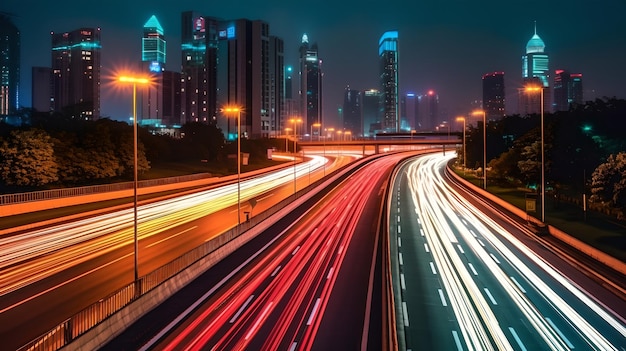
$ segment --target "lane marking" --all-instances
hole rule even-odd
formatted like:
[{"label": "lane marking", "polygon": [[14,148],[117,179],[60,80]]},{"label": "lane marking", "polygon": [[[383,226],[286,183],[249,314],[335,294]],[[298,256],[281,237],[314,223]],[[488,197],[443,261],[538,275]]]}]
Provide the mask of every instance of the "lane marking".
[{"label": "lane marking", "polygon": [[457,347],[457,350],[462,351],[463,351],[463,349],[461,341],[458,335],[457,331],[453,330],[452,332],[455,343]]},{"label": "lane marking", "polygon": [[514,338],[520,347],[521,350],[523,351],[527,351],[526,347],[525,347],[515,330],[511,327],[509,327],[509,329]]},{"label": "lane marking", "polygon": [[437,273],[435,266],[433,262],[430,262],[430,264],[431,270],[434,275],[438,274]]},{"label": "lane marking", "polygon": [[400,221],[400,217],[398,214],[397,218],[397,222],[400,222],[401,220]]},{"label": "lane marking", "polygon": [[447,306],[447,304],[444,293],[443,293],[442,289],[438,289],[438,292],[443,306]]},{"label": "lane marking", "polygon": [[468,263],[468,265],[471,270],[476,277],[478,274],[474,267],[471,263]]},{"label": "lane marking", "polygon": [[233,324],[248,305],[254,297],[254,295],[251,295],[245,302],[231,319],[229,322],[232,324]]},{"label": "lane marking", "polygon": [[499,260],[491,253],[490,254],[490,255],[497,264],[501,264]]},{"label": "lane marking", "polygon": [[274,277],[278,272],[281,268],[283,266],[278,265],[280,266],[276,267],[276,268],[271,275],[271,277]]},{"label": "lane marking", "polygon": [[402,245],[401,239],[402,238],[398,237],[398,247],[401,247]]},{"label": "lane marking", "polygon": [[331,267],[328,274],[327,275],[327,280],[331,278],[334,271],[334,267]]},{"label": "lane marking", "polygon": [[401,234],[401,226],[398,225],[398,234]]},{"label": "lane marking", "polygon": [[289,351],[293,351],[295,350],[297,346],[297,342],[293,342],[290,348],[289,347]]},{"label": "lane marking", "polygon": [[474,231],[470,229],[470,233],[476,238],[477,238],[477,236]]},{"label": "lane marking", "polygon": [[406,302],[403,301],[402,305],[403,309],[404,324],[407,328],[409,325],[409,323],[408,310]]},{"label": "lane marking", "polygon": [[397,254],[399,255],[399,264],[402,265],[403,265],[403,257],[402,253]]},{"label": "lane marking", "polygon": [[322,299],[318,298],[317,298],[313,309],[311,313],[307,322],[307,326],[311,324],[319,307],[320,301]]},{"label": "lane marking", "polygon": [[458,248],[461,254],[464,254],[465,253],[463,249],[460,245],[457,245]]},{"label": "lane marking", "polygon": [[493,305],[497,305],[497,303],[491,293],[487,288],[484,288],[485,293],[487,294]]},{"label": "lane marking", "polygon": [[258,327],[259,323],[263,320],[265,320],[265,315],[266,315],[273,304],[273,302],[270,302],[269,304],[264,310],[261,315],[261,316],[258,317],[253,326],[247,334],[246,333],[245,340],[248,340],[253,333],[257,331],[256,330]]},{"label": "lane marking", "polygon": [[510,277],[512,280],[518,287],[523,293],[526,293],[526,291],[520,284],[513,276]]},{"label": "lane marking", "polygon": [[405,278],[403,273],[402,272],[400,276],[401,282],[401,286],[403,290],[406,290],[406,285]]},{"label": "lane marking", "polygon": [[479,239],[477,239],[477,240],[482,247],[485,247],[485,244]]},{"label": "lane marking", "polygon": [[568,339],[553,322],[551,319],[546,317],[545,319],[547,320],[547,321],[551,326],[559,335],[561,339],[565,342],[570,349],[574,349],[574,346]]},{"label": "lane marking", "polygon": [[292,253],[292,255],[294,255],[299,251],[300,247],[301,246],[297,246]]},{"label": "lane marking", "polygon": [[424,243],[424,247],[426,252],[429,253],[430,251],[427,243]]},{"label": "lane marking", "polygon": [[421,228],[420,230],[420,234],[423,238],[424,236],[424,232]]}]

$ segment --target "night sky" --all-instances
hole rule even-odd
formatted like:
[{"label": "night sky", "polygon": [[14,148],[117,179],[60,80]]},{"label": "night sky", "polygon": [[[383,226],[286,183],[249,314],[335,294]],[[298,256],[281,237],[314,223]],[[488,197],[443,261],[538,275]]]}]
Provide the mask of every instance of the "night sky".
[{"label": "night sky", "polygon": [[22,44],[21,106],[31,106],[31,66],[50,66],[50,31],[63,32],[85,27],[100,27],[102,39],[102,115],[122,120],[131,114],[130,97],[112,89],[105,79],[117,68],[140,60],[142,28],[151,15],[155,15],[163,26],[167,43],[167,70],[180,69],[180,25],[181,11],[193,10],[205,15],[226,19],[246,18],[264,20],[270,24],[270,33],[285,40],[285,64],[297,67],[299,42],[303,33],[308,35],[310,42],[317,42],[324,72],[324,114],[329,126],[337,120],[337,109],[343,102],[343,92],[347,84],[354,89],[378,88],[378,39],[386,30],[398,30],[400,44],[400,92],[422,93],[432,88],[439,94],[441,118],[451,117],[471,111],[473,101],[481,99],[481,78],[484,73],[504,70],[507,93],[507,113],[517,113],[516,89],[521,85],[521,59],[527,42],[533,34],[536,20],[538,34],[545,42],[552,74],[557,68],[583,74],[585,101],[604,96],[626,98],[626,0],[574,1],[492,0],[471,1],[459,0],[402,1],[392,0],[245,1],[241,0],[217,1],[177,1],[112,0],[93,3],[75,0],[4,0],[0,10],[14,14],[13,20],[21,32]]}]

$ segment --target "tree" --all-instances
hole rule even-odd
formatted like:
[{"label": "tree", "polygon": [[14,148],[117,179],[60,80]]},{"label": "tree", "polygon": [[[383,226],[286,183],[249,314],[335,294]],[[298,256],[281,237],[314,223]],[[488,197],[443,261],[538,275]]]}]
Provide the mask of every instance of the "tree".
[{"label": "tree", "polygon": [[605,163],[599,165],[592,174],[592,181],[591,188],[592,194],[590,201],[595,202],[606,203],[611,207],[619,209],[623,211],[626,210],[626,152],[621,152],[616,155],[610,155]]},{"label": "tree", "polygon": [[53,144],[50,137],[46,132],[39,129],[33,129],[24,131],[17,130],[12,132],[8,138],[0,143],[0,174],[5,185],[29,186],[39,186],[58,181],[58,166],[54,154]]}]

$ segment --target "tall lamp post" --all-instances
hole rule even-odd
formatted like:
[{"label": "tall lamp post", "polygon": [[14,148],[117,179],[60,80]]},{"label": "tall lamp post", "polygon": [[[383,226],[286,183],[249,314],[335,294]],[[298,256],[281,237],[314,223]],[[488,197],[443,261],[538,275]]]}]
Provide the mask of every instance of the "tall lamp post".
[{"label": "tall lamp post", "polygon": [[286,127],[285,130],[285,152],[288,152],[288,137],[289,133],[292,129],[288,127]]},{"label": "tall lamp post", "polygon": [[465,173],[466,165],[466,118],[463,116],[458,116],[460,117],[456,117],[456,121],[459,122],[463,121],[463,163],[464,171]]},{"label": "tall lamp post", "polygon": [[294,166],[294,195],[295,197],[297,191],[296,186],[297,188],[296,179],[296,165],[297,139],[297,129],[296,124],[298,123],[302,123],[302,119],[298,118],[291,118],[289,122],[293,123],[294,139],[294,152],[293,156]]},{"label": "tall lamp post", "polygon": [[133,228],[134,234],[133,238],[134,244],[134,272],[135,292],[135,296],[139,296],[141,292],[139,288],[138,261],[138,223],[137,218],[138,216],[137,211],[138,198],[137,194],[138,182],[138,147],[137,122],[136,95],[137,85],[147,85],[150,83],[150,79],[145,77],[121,76],[117,78],[119,82],[124,83],[132,84],[133,88],[133,139],[134,183],[133,187],[134,209]]},{"label": "tall lamp post", "polygon": [[241,222],[241,209],[240,184],[240,180],[241,168],[240,170],[241,163],[240,159],[241,155],[241,142],[240,144],[241,136],[241,108],[234,106],[227,106],[221,110],[227,114],[235,114],[237,117],[237,198],[238,212],[237,216],[238,224],[237,226],[239,235],[239,229]]},{"label": "tall lamp post", "polygon": [[544,88],[541,86],[526,86],[524,90],[528,93],[540,93],[540,113],[541,119],[540,125],[541,133],[541,195],[541,221],[545,223],[545,163],[544,140]]},{"label": "tall lamp post", "polygon": [[486,166],[487,168],[486,161],[487,157],[486,156],[486,114],[485,110],[477,110],[473,112],[472,113],[473,116],[482,115],[483,121],[483,154],[483,187],[486,191],[487,187],[487,175]]}]

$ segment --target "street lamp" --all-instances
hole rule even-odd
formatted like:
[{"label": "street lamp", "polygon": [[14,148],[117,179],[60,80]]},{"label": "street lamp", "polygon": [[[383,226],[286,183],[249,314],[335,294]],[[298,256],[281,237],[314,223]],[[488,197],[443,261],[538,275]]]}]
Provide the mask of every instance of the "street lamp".
[{"label": "street lamp", "polygon": [[285,152],[288,152],[288,137],[289,133],[292,129],[293,128],[286,127],[285,130]]},{"label": "street lamp", "polygon": [[239,228],[241,223],[241,219],[240,217],[241,213],[240,180],[241,168],[240,170],[241,163],[240,159],[241,155],[241,145],[240,141],[241,137],[241,130],[240,132],[241,124],[241,108],[234,106],[225,106],[222,110],[226,115],[232,114],[236,114],[237,118],[237,199],[238,211],[237,218],[238,222],[237,229],[239,235]]},{"label": "street lamp", "polygon": [[458,122],[462,121],[463,123],[463,162],[464,172],[465,174],[466,164],[466,118],[463,116],[458,116],[460,117],[456,117],[456,121]]},{"label": "street lamp", "polygon": [[119,82],[132,84],[133,88],[133,137],[134,183],[133,187],[134,209],[133,227],[134,233],[133,239],[134,241],[134,270],[135,292],[136,297],[141,294],[138,283],[139,283],[138,268],[138,232],[137,209],[138,197],[137,193],[138,183],[138,149],[137,122],[136,99],[137,84],[146,85],[150,84],[150,79],[145,77],[121,76],[117,78]]},{"label": "street lamp", "polygon": [[319,128],[318,129],[318,140],[319,142],[321,131],[321,123],[313,123],[311,126],[310,142],[311,141],[313,140],[313,127]]},{"label": "street lamp", "polygon": [[534,93],[539,92],[540,94],[541,124],[540,122],[541,134],[541,221],[545,223],[545,163],[544,140],[544,90],[543,86],[526,86],[524,90],[528,93]]},{"label": "street lamp", "polygon": [[482,115],[483,119],[483,150],[484,148],[483,157],[483,187],[486,191],[487,187],[487,176],[486,167],[487,169],[486,161],[487,157],[486,156],[486,114],[485,110],[477,110],[471,113],[474,116],[478,115]]}]

